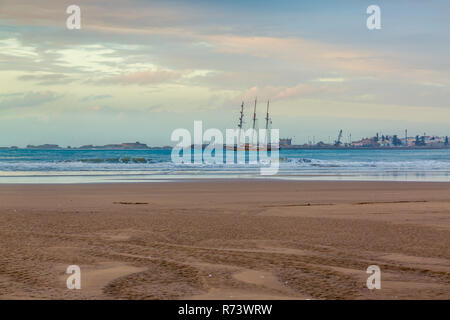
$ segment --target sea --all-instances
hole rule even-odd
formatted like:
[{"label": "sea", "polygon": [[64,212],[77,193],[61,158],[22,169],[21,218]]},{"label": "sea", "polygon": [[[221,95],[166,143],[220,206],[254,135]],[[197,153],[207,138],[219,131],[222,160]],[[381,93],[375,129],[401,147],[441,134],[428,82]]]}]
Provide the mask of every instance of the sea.
[{"label": "sea", "polygon": [[79,150],[71,149],[49,150],[21,149],[2,149],[0,153],[0,183],[95,183],[140,182],[170,182],[204,179],[260,179],[293,180],[402,181],[431,181],[450,182],[450,149],[349,149],[303,150],[279,150],[279,171],[273,175],[261,175],[261,166],[268,166],[265,162],[252,163],[239,163],[235,160],[231,163],[178,163],[172,161],[171,150]]}]

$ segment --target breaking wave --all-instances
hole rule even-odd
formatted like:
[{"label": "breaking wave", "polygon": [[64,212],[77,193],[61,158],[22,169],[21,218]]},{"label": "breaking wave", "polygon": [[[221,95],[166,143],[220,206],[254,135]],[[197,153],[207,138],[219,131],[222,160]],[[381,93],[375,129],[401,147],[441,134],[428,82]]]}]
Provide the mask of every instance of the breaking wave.
[{"label": "breaking wave", "polygon": [[[81,159],[54,161],[10,161],[4,162],[0,161],[0,171],[88,171],[93,170],[97,171],[132,170],[140,170],[144,171],[159,170],[181,170],[186,169],[190,170],[194,169],[203,170],[214,169],[218,170],[235,169],[247,169],[258,168],[268,163],[249,164],[251,163],[206,163],[196,164],[192,163],[176,164],[166,159],[138,158],[128,157],[121,157],[119,158],[101,158]],[[385,161],[365,161],[331,160],[300,158],[280,158],[280,169],[293,170],[302,170],[313,169],[318,170],[322,169],[337,170],[341,169],[354,170],[385,170],[389,169],[404,170],[450,170],[450,161],[434,160]]]},{"label": "breaking wave", "polygon": [[[134,176],[188,177],[231,177],[235,178],[259,176],[261,167],[267,166],[267,162],[254,164],[244,163],[200,163],[175,164],[171,160],[171,150],[159,151],[66,151],[21,150],[11,151],[0,151],[0,182],[9,177],[64,176],[75,176],[79,177],[88,176],[112,176],[128,178]],[[420,179],[415,175],[430,175],[439,176],[439,181],[450,181],[450,149],[446,150],[412,150],[402,151],[380,150],[355,150],[309,151],[299,150],[280,151],[280,157],[279,170],[277,176],[293,178],[298,177],[347,177],[376,176],[382,179],[386,176],[408,176],[408,178],[398,178],[403,180]]]}]

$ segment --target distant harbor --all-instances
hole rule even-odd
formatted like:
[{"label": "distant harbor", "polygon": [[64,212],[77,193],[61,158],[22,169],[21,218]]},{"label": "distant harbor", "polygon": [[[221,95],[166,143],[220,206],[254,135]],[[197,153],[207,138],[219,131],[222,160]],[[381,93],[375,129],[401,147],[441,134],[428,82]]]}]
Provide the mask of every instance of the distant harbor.
[{"label": "distant harbor", "polygon": [[[322,141],[315,143],[293,144],[291,138],[283,138],[279,139],[279,148],[282,149],[445,149],[450,148],[448,136],[443,136],[417,135],[413,137],[406,137],[400,138],[396,135],[376,135],[372,137],[349,142],[342,142],[342,136],[332,143],[325,143]],[[16,146],[4,147],[0,147],[0,150],[29,149],[38,150],[130,150],[170,150],[173,146],[160,146],[152,147],[144,143],[136,142],[124,142],[126,143],[99,145],[101,146],[89,145],[84,145],[77,147],[70,146],[64,147],[54,144],[27,145],[24,149]]]},{"label": "distant harbor", "polygon": [[368,138],[363,138],[356,141],[342,142],[342,130],[340,130],[337,140],[332,143],[324,143],[322,140],[317,143],[307,143],[299,145],[292,144],[292,138],[284,138],[280,139],[280,149],[400,149],[445,149],[450,148],[448,136],[443,136],[417,135],[413,137],[406,136],[400,139],[397,135],[379,135],[378,132],[375,136]]}]

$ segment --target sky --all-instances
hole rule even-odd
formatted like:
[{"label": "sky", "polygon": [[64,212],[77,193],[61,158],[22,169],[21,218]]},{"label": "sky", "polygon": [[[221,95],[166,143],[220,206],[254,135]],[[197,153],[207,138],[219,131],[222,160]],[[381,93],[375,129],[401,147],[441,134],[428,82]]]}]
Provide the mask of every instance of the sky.
[{"label": "sky", "polygon": [[[263,127],[266,101],[270,100],[272,127],[279,129],[281,137],[292,137],[294,143],[334,141],[342,128],[345,141],[351,133],[353,140],[378,133],[403,135],[407,127],[409,134],[450,135],[450,2],[445,0],[415,1],[346,1],[219,1],[69,0],[0,0],[0,146],[52,143],[69,146],[140,141],[154,146],[171,145],[170,136],[174,129],[183,127],[193,132],[193,120],[203,120],[203,128],[236,128],[241,101],[245,103],[245,126],[250,127],[253,99],[258,98],[258,126]],[[377,4],[381,11],[381,30],[369,30],[366,25],[368,5]],[[75,4],[81,8],[81,29],[68,30],[66,7]]]}]

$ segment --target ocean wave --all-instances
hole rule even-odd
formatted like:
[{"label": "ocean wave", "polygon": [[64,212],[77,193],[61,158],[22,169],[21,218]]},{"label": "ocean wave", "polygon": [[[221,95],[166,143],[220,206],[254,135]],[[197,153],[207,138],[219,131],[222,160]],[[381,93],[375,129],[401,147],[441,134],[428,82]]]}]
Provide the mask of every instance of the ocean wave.
[{"label": "ocean wave", "polygon": [[401,169],[446,169],[450,170],[450,158],[448,161],[438,160],[407,160],[398,161],[400,160],[384,161],[360,161],[338,160],[325,160],[319,159],[297,158],[284,158],[280,160],[281,166],[290,167],[292,168],[299,167],[334,168],[360,168]]},{"label": "ocean wave", "polygon": [[[51,161],[30,161],[0,162],[0,171],[113,171],[145,171],[164,170],[168,171],[179,170],[251,170],[263,166],[267,166],[268,162],[255,164],[243,163],[191,163],[177,164],[165,159],[139,158],[129,157],[119,157],[117,158],[91,158],[71,160]],[[381,161],[360,161],[338,160],[328,160],[308,158],[293,158],[285,157],[280,159],[280,170],[291,170],[295,171],[308,170],[398,170],[446,170],[450,171],[450,161],[436,160]]]},{"label": "ocean wave", "polygon": [[163,162],[158,160],[139,157],[140,158],[132,157],[118,157],[116,158],[89,158],[85,159],[69,160],[65,160],[62,162],[72,162],[93,163],[126,163],[124,164],[131,163],[154,163]]}]

